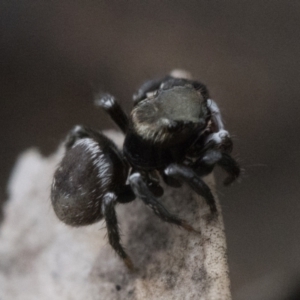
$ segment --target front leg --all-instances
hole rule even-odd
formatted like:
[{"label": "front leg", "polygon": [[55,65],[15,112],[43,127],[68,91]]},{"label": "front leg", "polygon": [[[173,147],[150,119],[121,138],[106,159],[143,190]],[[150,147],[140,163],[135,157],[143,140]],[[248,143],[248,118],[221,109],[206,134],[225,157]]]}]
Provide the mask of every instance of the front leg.
[{"label": "front leg", "polygon": [[137,197],[141,199],[146,205],[150,207],[157,216],[162,220],[166,222],[174,224],[180,226],[188,231],[192,231],[197,232],[194,228],[185,221],[171,214],[154,196],[150,191],[147,185],[142,177],[140,173],[135,173],[130,176],[129,180],[133,191]]},{"label": "front leg", "polygon": [[238,163],[226,152],[222,152],[218,149],[211,149],[207,150],[203,156],[191,165],[192,169],[201,177],[207,175],[212,172],[215,165],[219,165],[223,170],[227,172],[228,176],[224,181],[224,185],[229,185],[239,177],[240,173],[240,167]]},{"label": "front leg", "polygon": [[229,185],[239,177],[241,170],[239,165],[230,155],[226,153],[222,153],[222,158],[218,161],[218,165],[227,172],[229,176],[223,181],[224,185]]},{"label": "front leg", "polygon": [[207,175],[211,173],[213,170],[216,164],[220,161],[222,157],[222,153],[217,149],[210,149],[205,152],[201,158],[189,165],[197,174],[198,176],[202,177]]},{"label": "front leg", "polygon": [[126,134],[128,127],[129,122],[128,117],[124,111],[116,100],[115,97],[107,93],[102,93],[104,94],[99,93],[95,98],[95,102],[94,100],[95,105],[102,108],[109,114],[112,119],[118,126],[124,134]]},{"label": "front leg", "polygon": [[213,195],[210,189],[206,183],[189,167],[173,163],[168,166],[164,171],[166,175],[178,180],[185,182],[198,194],[202,196],[206,201],[210,208],[212,214],[216,214],[217,210],[215,200]]}]

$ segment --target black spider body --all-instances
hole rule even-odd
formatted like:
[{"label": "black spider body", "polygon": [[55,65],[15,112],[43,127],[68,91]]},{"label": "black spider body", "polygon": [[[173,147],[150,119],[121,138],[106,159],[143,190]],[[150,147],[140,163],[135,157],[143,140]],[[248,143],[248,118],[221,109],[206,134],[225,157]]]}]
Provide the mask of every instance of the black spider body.
[{"label": "black spider body", "polygon": [[173,86],[168,89],[160,89],[153,95],[142,100],[136,104],[131,113],[129,127],[124,144],[124,154],[131,165],[139,169],[146,169],[150,170],[163,168],[172,162],[182,162],[185,157],[187,151],[201,133],[207,126],[209,115],[207,107],[202,95],[190,83],[183,86]]},{"label": "black spider body", "polygon": [[102,107],[116,123],[125,135],[123,153],[115,146],[113,142],[101,133],[83,126],[76,126],[69,134],[65,143],[66,152],[54,175],[51,193],[51,199],[54,210],[59,219],[69,225],[76,226],[91,224],[104,218],[107,226],[109,243],[130,269],[134,266],[121,244],[115,209],[116,203],[126,203],[138,198],[151,208],[156,215],[164,221],[180,226],[189,231],[196,231],[187,222],[170,213],[156,198],[163,194],[163,189],[160,184],[160,178],[170,187],[179,187],[184,183],[188,184],[196,193],[204,197],[210,209],[212,215],[216,216],[217,210],[214,198],[209,188],[201,177],[211,172],[217,164],[229,174],[224,183],[229,184],[239,176],[240,167],[230,155],[232,144],[229,133],[225,130],[217,104],[211,99],[205,86],[199,82],[170,76],[161,79],[149,81],[142,85],[134,97],[134,106],[129,119],[112,95],[103,94],[95,100],[96,105]]}]

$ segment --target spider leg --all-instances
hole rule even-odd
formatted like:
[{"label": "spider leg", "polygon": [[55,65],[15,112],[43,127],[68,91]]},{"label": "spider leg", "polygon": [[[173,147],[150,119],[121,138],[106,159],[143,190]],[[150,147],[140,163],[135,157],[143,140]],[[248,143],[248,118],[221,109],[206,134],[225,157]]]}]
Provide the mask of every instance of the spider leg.
[{"label": "spider leg", "polygon": [[[224,125],[222,120],[220,111],[217,104],[211,99],[208,99],[209,108],[211,112],[211,117],[213,129],[213,132],[207,136],[204,147],[208,149],[204,156],[203,156],[198,164],[197,169],[197,174],[202,168],[203,171],[211,169],[212,170],[215,163],[216,163],[230,175],[224,180],[224,185],[228,185],[232,183],[240,174],[240,166],[229,154],[232,150],[232,142],[229,133],[224,129]],[[212,149],[215,148],[215,150]]]},{"label": "spider leg", "polygon": [[146,205],[150,207],[157,216],[162,220],[166,222],[175,224],[182,227],[188,231],[193,231],[198,232],[194,228],[185,221],[173,215],[156,199],[147,186],[142,177],[140,173],[135,173],[130,176],[129,182],[136,196],[142,200]]},{"label": "spider leg", "polygon": [[101,209],[105,219],[107,228],[109,242],[112,247],[116,252],[123,260],[125,264],[129,269],[133,270],[134,268],[133,264],[130,258],[125,251],[122,245],[121,244],[119,231],[117,218],[115,210],[115,205],[117,202],[117,196],[113,193],[107,193],[104,197],[102,201],[102,205]]},{"label": "spider leg", "polygon": [[221,160],[222,156],[222,153],[217,149],[210,149],[205,152],[203,156],[190,166],[196,172],[198,176],[202,177],[207,175],[211,173],[212,172],[215,165],[217,163]]},{"label": "spider leg", "polygon": [[116,100],[115,97],[107,93],[102,93],[104,94],[98,94],[95,98],[94,102],[97,107],[100,107],[104,109],[110,116],[115,123],[116,123],[123,133],[126,133],[128,128],[129,120],[128,122],[128,117],[124,111]]},{"label": "spider leg", "polygon": [[228,177],[223,181],[224,185],[229,185],[239,177],[240,173],[240,167],[238,163],[226,152],[222,152],[217,149],[211,149],[206,151],[204,155],[197,161],[191,165],[192,168],[200,177],[205,176],[212,172],[215,165],[219,165],[224,171],[228,173]]},{"label": "spider leg", "polygon": [[123,203],[121,204],[132,202],[136,197],[132,190],[131,186],[129,185],[124,185],[123,187],[119,188],[119,190],[117,200],[118,203]]},{"label": "spider leg", "polygon": [[[146,184],[148,188],[155,197],[160,197],[164,194],[164,190],[163,189],[160,185],[159,178],[158,174],[154,171],[155,172],[143,172],[142,175],[143,179]],[[134,171],[133,172],[134,174]]]},{"label": "spider leg", "polygon": [[166,175],[181,181],[185,182],[198,194],[205,198],[206,201],[210,208],[212,214],[215,214],[217,211],[215,200],[213,195],[210,189],[206,183],[189,167],[173,163],[168,166],[164,171]]},{"label": "spider leg", "polygon": [[240,167],[238,163],[228,154],[226,153],[222,153],[222,158],[218,161],[218,165],[227,172],[229,176],[223,181],[224,185],[229,185],[235,180],[239,177],[240,173]]},{"label": "spider leg", "polygon": [[164,170],[160,171],[160,174],[165,183],[170,186],[176,188],[178,188],[182,186],[182,183],[178,180],[169,176],[167,176],[164,172]]}]

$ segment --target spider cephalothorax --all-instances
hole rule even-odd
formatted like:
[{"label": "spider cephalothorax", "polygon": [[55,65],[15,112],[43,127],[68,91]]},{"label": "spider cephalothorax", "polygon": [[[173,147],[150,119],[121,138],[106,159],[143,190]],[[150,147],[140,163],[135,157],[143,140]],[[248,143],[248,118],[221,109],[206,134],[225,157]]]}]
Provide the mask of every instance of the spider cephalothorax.
[{"label": "spider cephalothorax", "polygon": [[164,193],[160,183],[160,177],[168,186],[179,187],[184,183],[188,184],[195,192],[204,197],[209,206],[212,215],[217,215],[217,210],[214,198],[209,188],[201,177],[210,173],[216,164],[222,167],[229,175],[224,183],[229,184],[239,176],[240,170],[239,165],[230,155],[232,144],[229,133],[225,130],[217,104],[209,98],[209,94],[205,86],[197,81],[167,76],[162,79],[147,81],[133,97],[134,106],[128,118],[113,96],[106,94],[100,94],[96,99],[95,104],[107,111],[125,135],[123,152],[119,151],[112,141],[99,132],[82,126],[76,126],[69,134],[67,138],[65,155],[55,173],[52,186],[51,197],[53,207],[59,219],[69,225],[76,226],[91,224],[104,218],[106,222],[110,244],[129,268],[133,268],[133,264],[121,245],[115,210],[116,203],[126,203],[138,198],[151,208],[156,215],[164,221],[178,225],[189,231],[195,230],[187,222],[172,214],[156,199]]}]

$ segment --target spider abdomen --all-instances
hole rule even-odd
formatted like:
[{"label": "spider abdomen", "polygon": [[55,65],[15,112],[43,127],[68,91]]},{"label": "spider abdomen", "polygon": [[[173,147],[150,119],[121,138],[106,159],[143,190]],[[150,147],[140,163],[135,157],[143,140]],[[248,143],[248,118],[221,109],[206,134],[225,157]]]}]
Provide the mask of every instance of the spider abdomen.
[{"label": "spider abdomen", "polygon": [[54,175],[51,193],[51,199],[54,210],[58,218],[66,224],[74,226],[80,226],[90,224],[99,221],[103,217],[101,209],[103,196],[110,191],[115,191],[118,186],[125,183],[124,166],[122,161],[119,157],[117,151],[106,138],[97,140],[90,138],[83,138],[76,141],[71,147],[66,149],[65,155]]}]

